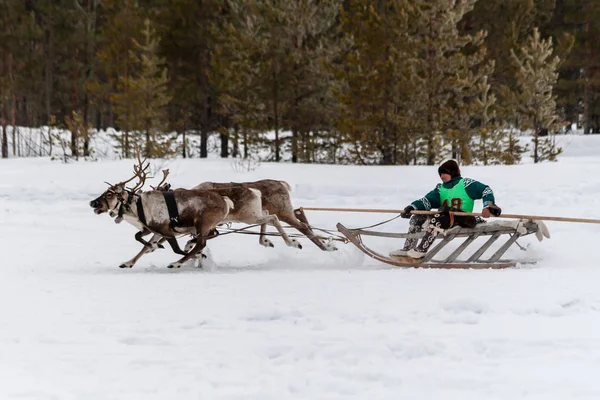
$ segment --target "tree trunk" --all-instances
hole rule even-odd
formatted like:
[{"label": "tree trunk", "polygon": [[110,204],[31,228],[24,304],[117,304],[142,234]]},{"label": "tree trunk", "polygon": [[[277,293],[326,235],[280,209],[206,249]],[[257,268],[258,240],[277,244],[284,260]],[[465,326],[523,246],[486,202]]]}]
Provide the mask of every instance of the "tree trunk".
[{"label": "tree trunk", "polygon": [[184,127],[182,134],[182,143],[183,141],[182,150],[182,156],[184,159],[187,158],[187,141],[186,134],[186,130]]},{"label": "tree trunk", "polygon": [[275,139],[275,161],[278,162],[280,161],[279,134],[279,118],[278,111],[278,88],[277,75],[275,69],[273,71],[273,109],[274,117]]},{"label": "tree trunk", "polygon": [[129,156],[129,131],[127,128],[124,133],[124,148],[123,155],[124,153],[124,158],[128,158]]},{"label": "tree trunk", "polygon": [[45,114],[45,118],[46,124],[50,124],[51,118],[51,105],[52,83],[52,64],[55,59],[54,55],[53,40],[53,32],[47,29],[46,34],[46,40],[47,52],[48,56],[45,63],[44,67],[44,96]]},{"label": "tree trunk", "polygon": [[146,150],[145,148],[146,157],[151,158],[152,156],[152,147],[149,128],[146,128]]},{"label": "tree trunk", "polygon": [[[17,157],[17,141],[16,130],[14,129],[13,128],[11,133],[12,137],[12,144],[13,156]],[[6,125],[6,123],[2,124],[5,125]]]},{"label": "tree trunk", "polygon": [[8,158],[8,149],[7,134],[6,125],[3,119],[2,121],[2,141],[1,150],[2,158]]},{"label": "tree trunk", "polygon": [[207,158],[208,153],[207,149],[207,145],[208,133],[207,134],[206,129],[204,126],[201,128],[200,139],[200,158]]},{"label": "tree trunk", "polygon": [[[79,74],[79,70],[77,64],[77,49],[74,48],[72,54],[72,60],[73,66],[72,75],[73,73],[72,80],[73,88],[72,99],[72,103],[71,114],[73,115],[74,112],[79,109],[79,93],[78,86]],[[78,161],[79,154],[78,143],[80,134],[78,126],[71,134],[71,155]]]},{"label": "tree trunk", "polygon": [[239,155],[239,129],[237,125],[234,125],[233,136],[232,158],[237,158]]},{"label": "tree trunk", "polygon": [[431,133],[427,133],[427,165],[434,165],[435,156],[434,149],[434,141],[433,137]]},{"label": "tree trunk", "polygon": [[297,163],[298,161],[298,133],[296,128],[293,128],[292,133],[292,163]]},{"label": "tree trunk", "polygon": [[243,143],[244,141],[243,148],[244,154],[243,158],[246,159],[248,158],[248,138],[247,129],[245,128],[243,128]]},{"label": "tree trunk", "polygon": [[590,116],[591,88],[590,89],[592,69],[591,67],[592,45],[590,34],[590,25],[588,9],[589,5],[589,1],[584,1],[583,9],[585,17],[584,29],[585,47],[584,76],[583,110],[583,134],[590,134]]},{"label": "tree trunk", "polygon": [[383,142],[381,147],[382,151],[382,157],[381,164],[384,165],[392,165],[393,157],[393,152],[389,142],[390,142],[388,138],[389,135],[388,128],[384,126],[382,135],[383,137]]},{"label": "tree trunk", "polygon": [[229,154],[229,148],[228,150],[229,142],[229,136],[225,134],[220,134],[221,146],[220,158],[228,158]]},{"label": "tree trunk", "polygon": [[155,139],[152,134],[152,123],[149,119],[145,121],[146,141],[146,157],[151,158],[155,156],[154,151],[154,139]]},{"label": "tree trunk", "polygon": [[540,129],[538,121],[534,121],[534,164],[539,162],[538,148],[539,146],[539,137]]}]

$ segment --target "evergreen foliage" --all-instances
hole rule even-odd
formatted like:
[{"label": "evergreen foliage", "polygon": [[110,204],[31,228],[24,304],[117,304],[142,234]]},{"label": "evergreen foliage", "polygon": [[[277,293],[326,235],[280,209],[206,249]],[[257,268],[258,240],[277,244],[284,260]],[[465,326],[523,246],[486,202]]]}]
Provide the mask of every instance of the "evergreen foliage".
[{"label": "evergreen foliage", "polygon": [[[35,1],[3,0],[0,4],[0,152],[2,157],[19,156],[20,143],[15,126],[38,127],[54,123],[58,129],[74,126],[68,145],[74,158],[91,155],[89,132],[112,127],[120,131],[120,157],[132,157],[132,148],[138,144],[151,157],[163,156],[173,149],[171,131],[183,136],[182,156],[219,152],[221,157],[240,156],[255,160],[258,151],[274,161],[376,164],[434,164],[447,157],[457,158],[462,164],[518,163],[525,150],[515,132],[531,128],[533,157],[536,162],[555,159],[560,150],[541,134],[557,132],[564,123],[581,125],[587,133],[600,132],[600,18],[600,2],[591,0],[224,0],[77,0]],[[209,149],[211,134],[221,142]]]},{"label": "evergreen foliage", "polygon": [[543,130],[555,130],[559,125],[553,88],[558,78],[558,68],[560,60],[557,56],[553,56],[553,47],[551,38],[547,40],[543,39],[538,29],[536,28],[526,44],[520,49],[519,53],[512,51],[511,56],[514,63],[518,66],[517,75],[518,90],[517,94],[517,102],[522,120],[522,128],[533,130],[533,155],[534,163],[546,160],[552,161],[562,150],[554,146],[554,142],[547,139],[540,139]]}]

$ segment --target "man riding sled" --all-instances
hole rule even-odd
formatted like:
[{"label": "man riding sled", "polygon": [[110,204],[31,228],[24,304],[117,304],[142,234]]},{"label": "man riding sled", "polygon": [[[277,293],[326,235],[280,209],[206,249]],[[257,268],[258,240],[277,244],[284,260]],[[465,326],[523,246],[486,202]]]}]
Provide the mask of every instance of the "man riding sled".
[{"label": "man riding sled", "polygon": [[[458,163],[454,160],[448,160],[440,165],[438,173],[442,182],[422,198],[414,201],[401,212],[401,218],[410,218],[408,233],[416,233],[421,232],[426,221],[429,220],[429,225],[425,234],[419,243],[417,238],[407,238],[403,248],[389,253],[393,257],[403,257],[407,256],[415,259],[419,259],[424,257],[440,231],[456,226],[472,228],[478,223],[477,218],[473,216],[460,216],[454,215],[453,211],[473,212],[475,200],[482,199],[483,203],[482,217],[487,218],[491,216],[500,216],[501,210],[495,203],[493,191],[489,186],[473,179],[462,177],[460,171]],[[438,209],[437,213],[431,216],[416,214],[411,216],[412,210],[430,210]]]}]

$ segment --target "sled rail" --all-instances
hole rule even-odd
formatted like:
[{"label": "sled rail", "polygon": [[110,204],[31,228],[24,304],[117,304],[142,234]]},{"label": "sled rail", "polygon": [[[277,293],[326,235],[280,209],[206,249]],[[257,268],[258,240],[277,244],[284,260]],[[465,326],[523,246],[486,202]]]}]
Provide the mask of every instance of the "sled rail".
[{"label": "sled rail", "polygon": [[[391,265],[403,267],[426,268],[476,268],[480,269],[491,268],[508,268],[516,266],[517,262],[510,260],[502,260],[501,258],[506,252],[520,237],[538,232],[538,225],[532,221],[519,221],[519,230],[514,225],[502,224],[480,224],[473,228],[454,227],[438,237],[442,240],[431,248],[421,260],[415,260],[408,257],[387,257],[367,247],[362,240],[362,236],[370,236],[394,238],[421,238],[426,232],[412,233],[393,233],[372,231],[361,229],[349,229],[340,223],[337,224],[337,228],[346,238],[363,252],[373,258]],[[434,259],[435,256],[455,238],[467,238],[453,252],[443,259]],[[458,260],[460,255],[479,238],[490,236],[467,260],[462,261]],[[504,244],[487,259],[481,259],[484,254],[502,235],[510,235]]]}]

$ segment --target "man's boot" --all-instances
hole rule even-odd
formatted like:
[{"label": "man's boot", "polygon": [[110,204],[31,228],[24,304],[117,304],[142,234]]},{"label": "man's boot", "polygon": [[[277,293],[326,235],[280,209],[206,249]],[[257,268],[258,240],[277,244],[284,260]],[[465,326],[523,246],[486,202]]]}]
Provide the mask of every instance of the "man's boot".
[{"label": "man's boot", "polygon": [[416,248],[407,251],[407,256],[418,259],[425,257],[426,254],[430,247],[433,243],[438,233],[438,230],[430,227],[421,241]]},{"label": "man's boot", "polygon": [[417,247],[408,251],[407,256],[417,259],[424,258],[426,254],[439,232],[449,228],[454,224],[454,214],[446,211],[440,211],[431,217],[429,227],[425,235]]},{"label": "man's boot", "polygon": [[[418,238],[409,238],[405,240],[403,248],[395,250],[388,254],[392,257],[404,257],[408,255],[408,251],[417,247],[418,243]],[[423,224],[427,221],[427,215],[413,215],[409,222],[409,226],[408,233],[411,234],[421,232],[423,228]]]}]

